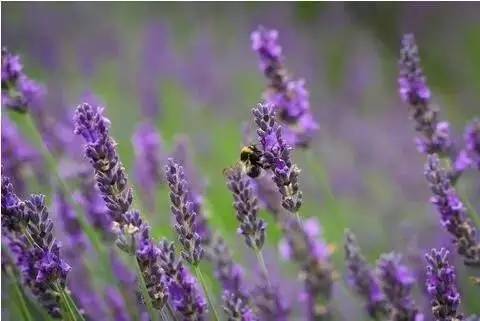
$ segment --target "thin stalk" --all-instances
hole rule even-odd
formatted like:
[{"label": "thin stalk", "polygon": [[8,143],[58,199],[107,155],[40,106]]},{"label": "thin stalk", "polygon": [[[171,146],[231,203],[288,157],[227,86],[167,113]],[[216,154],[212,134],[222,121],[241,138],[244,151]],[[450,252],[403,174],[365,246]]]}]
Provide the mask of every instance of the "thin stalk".
[{"label": "thin stalk", "polygon": [[68,301],[70,306],[80,320],[85,321],[85,319],[83,315],[80,311],[75,302],[69,293],[64,289],[63,291],[67,300]]},{"label": "thin stalk", "polygon": [[272,288],[270,280],[268,276],[268,272],[263,255],[261,249],[255,248],[254,251],[256,255],[259,265],[262,271],[262,273],[267,282],[268,286],[270,289]]},{"label": "thin stalk", "polygon": [[143,277],[140,266],[136,258],[137,257],[134,257],[135,263],[137,270],[138,278],[140,281],[140,286],[143,298],[149,314],[152,321],[156,321],[157,319],[157,314],[154,309],[147,289],[146,284]]},{"label": "thin stalk", "polygon": [[213,314],[214,318],[215,321],[219,321],[220,320],[216,311],[213,300],[212,300],[206,283],[202,273],[198,265],[197,265],[193,267],[197,278],[200,282],[204,291],[211,309]]},{"label": "thin stalk", "polygon": [[169,319],[165,312],[165,307],[161,309],[160,312],[161,320],[164,321],[169,321]]},{"label": "thin stalk", "polygon": [[6,273],[13,279],[13,286],[17,295],[20,307],[22,314],[26,321],[33,321],[33,319],[28,309],[24,296],[17,279],[10,270]]},{"label": "thin stalk", "polygon": [[167,310],[172,319],[172,320],[177,321],[178,321],[178,320],[174,311],[169,302],[167,302],[166,305]]},{"label": "thin stalk", "polygon": [[74,312],[72,307],[70,305],[65,293],[63,289],[59,288],[61,287],[57,285],[56,288],[57,292],[60,294],[61,302],[62,300],[61,304],[63,308],[64,312],[66,315],[65,316],[67,320],[77,321],[77,319]]}]

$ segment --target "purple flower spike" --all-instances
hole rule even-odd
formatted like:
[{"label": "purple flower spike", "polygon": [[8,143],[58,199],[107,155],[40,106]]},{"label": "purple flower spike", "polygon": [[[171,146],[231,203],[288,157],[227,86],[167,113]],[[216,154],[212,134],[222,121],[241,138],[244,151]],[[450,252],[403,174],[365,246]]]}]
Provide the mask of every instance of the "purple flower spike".
[{"label": "purple flower spike", "polygon": [[401,264],[401,257],[393,253],[381,255],[378,264],[378,272],[382,283],[382,287],[385,294],[392,307],[391,316],[391,321],[423,321],[423,315],[418,311],[412,298],[411,293],[415,280],[413,276],[406,266]]},{"label": "purple flower spike", "polygon": [[309,316],[309,320],[324,320],[328,318],[330,314],[328,303],[331,296],[334,276],[334,272],[330,262],[331,249],[327,245],[321,238],[321,227],[313,217],[301,224],[293,217],[287,217],[282,227],[287,243],[286,247],[289,258],[297,263],[301,269],[301,276],[304,282],[307,305],[307,311]]},{"label": "purple flower spike", "polygon": [[440,215],[442,224],[453,237],[453,243],[456,245],[458,254],[464,257],[465,264],[469,265],[480,266],[480,243],[478,240],[477,231],[475,227],[466,215],[466,209],[459,197],[455,189],[452,185],[445,170],[441,167],[439,158],[435,154],[428,157],[425,169],[425,176],[429,184],[433,195],[431,201],[435,206]]},{"label": "purple flower spike", "polygon": [[413,34],[405,34],[402,40],[402,46],[400,52],[400,60],[399,64],[400,68],[400,73],[398,81],[399,87],[399,93],[402,99],[407,103],[411,105],[425,105],[429,103],[431,96],[430,90],[426,83],[426,79],[421,68],[418,48]]},{"label": "purple flower spike", "polygon": [[84,250],[86,246],[86,239],[79,221],[74,210],[67,201],[62,191],[57,191],[54,199],[55,209],[56,212],[59,216],[63,224],[63,228],[67,237],[68,243],[68,248],[70,252],[74,251],[73,255],[78,255],[80,251]]},{"label": "purple flower spike", "polygon": [[282,296],[282,292],[276,287],[271,286],[265,283],[258,286],[254,289],[253,294],[253,303],[256,309],[255,310],[258,315],[259,320],[272,321],[287,321],[291,312],[290,306],[289,305]]},{"label": "purple flower spike", "polygon": [[439,250],[433,249],[425,255],[428,264],[427,267],[427,275],[426,286],[431,298],[432,311],[436,321],[455,321],[460,320],[464,317],[457,312],[460,302],[460,295],[456,287],[456,277],[455,268],[449,264],[448,259],[449,251],[444,248]]},{"label": "purple flower spike", "polygon": [[53,236],[53,224],[49,217],[48,211],[45,205],[45,197],[41,195],[32,195],[25,201],[21,201],[16,195],[12,185],[7,177],[2,177],[2,196],[1,200],[2,226],[2,236],[5,240],[14,258],[21,275],[22,281],[31,290],[33,294],[46,309],[52,317],[58,318],[62,317],[59,302],[58,286],[64,289],[67,275],[71,268],[60,256],[60,248]]},{"label": "purple flower spike", "polygon": [[310,110],[309,94],[305,87],[305,82],[303,79],[295,80],[290,79],[287,71],[283,63],[282,49],[278,42],[278,30],[269,30],[261,26],[251,34],[252,48],[258,55],[260,59],[260,68],[269,81],[269,85],[267,89],[264,93],[264,99],[278,110],[277,116],[282,124],[286,124],[285,137],[290,145],[297,146],[307,146],[315,132],[320,128],[314,120]]},{"label": "purple flower spike", "polygon": [[1,53],[1,85],[2,105],[10,109],[20,112],[25,112],[30,108],[32,104],[43,92],[43,88],[24,74],[22,65],[19,56],[9,53],[6,48],[2,48]]},{"label": "purple flower spike", "polygon": [[413,34],[406,34],[402,40],[402,47],[400,53],[399,69],[400,69],[398,82],[399,86],[399,94],[403,101],[411,106],[412,117],[415,121],[415,130],[423,135],[416,139],[417,148],[423,154],[444,153],[448,152],[451,146],[451,142],[449,130],[449,123],[438,121],[438,110],[430,106],[431,94],[420,66],[420,60],[417,46]]},{"label": "purple flower spike", "polygon": [[162,169],[163,159],[163,144],[161,136],[156,130],[154,126],[147,122],[140,125],[136,130],[133,137],[133,144],[136,156],[135,167],[136,177],[138,182],[138,186],[144,196],[144,199],[149,209],[153,212],[155,205],[155,192],[158,186],[165,181]]},{"label": "purple flower spike", "polygon": [[127,176],[125,169],[119,158],[116,147],[116,143],[109,135],[110,121],[102,115],[104,109],[93,107],[86,103],[77,107],[74,117],[74,133],[82,136],[86,140],[85,150],[85,154],[94,168],[96,181],[107,207],[113,220],[121,226],[123,225],[123,216],[130,210],[133,199],[132,190],[128,185]]},{"label": "purple flower spike", "polygon": [[370,316],[376,319],[381,319],[388,315],[388,304],[385,296],[381,289],[378,279],[371,269],[361,252],[355,236],[353,233],[348,230],[345,233],[345,250],[347,266],[349,273],[349,283],[355,288],[356,292],[366,300],[366,307]]},{"label": "purple flower spike", "polygon": [[299,189],[298,182],[298,176],[301,170],[292,162],[290,153],[291,149],[284,140],[282,136],[282,128],[276,123],[275,116],[275,112],[270,106],[260,104],[252,110],[256,123],[258,127],[257,134],[263,150],[263,155],[265,167],[271,169],[274,175],[273,179],[282,197],[282,205],[288,212],[297,213],[302,203],[302,193]]},{"label": "purple flower spike", "polygon": [[159,263],[167,277],[168,286],[170,299],[174,307],[182,316],[184,321],[203,321],[205,317],[206,307],[206,301],[199,290],[195,280],[186,269],[180,260],[176,258],[174,246],[173,242],[169,242],[164,240],[159,243]]},{"label": "purple flower spike", "polygon": [[258,218],[258,201],[254,193],[250,184],[250,178],[246,175],[245,175],[240,167],[230,168],[226,174],[228,182],[227,185],[232,193],[234,200],[233,206],[236,210],[236,217],[240,224],[239,233],[243,235],[248,246],[256,250],[260,250],[264,244],[266,224],[263,220]]},{"label": "purple flower spike", "polygon": [[223,308],[227,317],[227,321],[256,321],[258,320],[255,316],[252,310],[243,300],[244,299],[237,297],[234,293],[225,292],[223,296],[223,300],[224,304]]},{"label": "purple flower spike", "polygon": [[203,255],[203,249],[201,245],[201,238],[196,231],[196,218],[197,214],[194,210],[192,202],[189,201],[188,194],[188,186],[182,166],[178,165],[172,158],[168,158],[168,163],[165,167],[166,177],[170,190],[171,210],[176,222],[175,227],[179,240],[183,247],[182,256],[186,261],[194,266],[197,266]]},{"label": "purple flower spike", "polygon": [[162,309],[168,299],[167,287],[165,281],[165,276],[158,262],[159,254],[159,249],[153,242],[150,237],[148,227],[144,227],[141,235],[141,240],[136,253],[138,263],[144,279],[149,295],[152,300],[152,305],[157,309]]},{"label": "purple flower spike", "polygon": [[125,302],[123,298],[117,289],[112,287],[108,287],[105,291],[105,296],[108,307],[110,308],[112,312],[113,320],[118,321],[127,321],[131,320]]}]

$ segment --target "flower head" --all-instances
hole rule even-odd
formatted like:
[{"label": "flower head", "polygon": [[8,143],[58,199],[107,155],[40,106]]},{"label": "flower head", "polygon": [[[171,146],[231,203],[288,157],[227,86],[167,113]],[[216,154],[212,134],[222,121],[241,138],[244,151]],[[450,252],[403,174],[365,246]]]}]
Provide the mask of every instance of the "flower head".
[{"label": "flower head", "polygon": [[480,119],[474,119],[467,127],[464,135],[465,139],[465,151],[470,159],[473,166],[480,170]]},{"label": "flower head", "polygon": [[225,292],[223,296],[223,301],[224,303],[223,308],[227,316],[227,321],[254,321],[259,320],[255,316],[251,308],[247,305],[245,303],[242,299],[229,292]]},{"label": "flower head", "polygon": [[426,286],[431,298],[432,311],[436,320],[439,321],[452,321],[461,320],[462,316],[457,312],[460,302],[460,295],[455,285],[456,278],[455,269],[448,261],[448,250],[444,248],[438,250],[432,248],[431,252],[426,254],[425,257],[428,264],[427,267],[427,275]]},{"label": "flower head", "polygon": [[366,307],[369,315],[375,318],[380,318],[388,313],[388,305],[384,294],[379,283],[379,281],[369,266],[362,253],[355,237],[353,233],[348,230],[345,233],[345,251],[347,266],[349,273],[349,283],[354,287],[358,294],[362,296],[366,301]]},{"label": "flower head", "polygon": [[258,55],[260,59],[260,68],[269,81],[269,85],[267,89],[264,93],[264,97],[268,103],[272,105],[278,112],[276,115],[281,123],[286,125],[285,134],[288,143],[294,146],[304,146],[308,145],[312,137],[319,127],[314,120],[310,110],[309,95],[303,79],[295,80],[290,79],[287,71],[283,64],[282,49],[278,42],[278,30],[269,30],[261,26],[251,34],[252,48]]},{"label": "flower head", "polygon": [[19,56],[11,54],[6,48],[2,48],[1,53],[1,85],[2,105],[13,110],[20,112],[26,112],[36,98],[37,99],[42,93],[44,89],[24,74],[22,65]]},{"label": "flower head", "polygon": [[425,105],[430,101],[431,95],[430,90],[427,85],[425,76],[420,65],[420,59],[417,45],[416,44],[414,34],[405,34],[402,40],[402,46],[400,52],[400,62],[399,60],[400,73],[398,81],[399,87],[399,93],[402,99],[407,103],[411,105]]},{"label": "flower head", "polygon": [[245,175],[240,167],[233,167],[227,173],[228,187],[232,193],[234,200],[233,205],[237,212],[236,217],[240,224],[239,233],[243,235],[248,246],[254,249],[260,250],[262,247],[265,240],[265,233],[266,225],[264,221],[258,218],[258,201],[252,190],[249,177]]},{"label": "flower head", "polygon": [[429,184],[433,195],[430,200],[435,206],[440,216],[442,224],[453,237],[453,241],[457,248],[457,252],[464,257],[465,264],[473,265],[477,266],[480,265],[480,243],[477,238],[477,231],[475,227],[466,215],[466,209],[459,197],[446,172],[440,165],[440,161],[437,155],[431,155],[428,158],[425,168],[425,176]]},{"label": "flower head", "polygon": [[401,257],[394,253],[389,253],[381,256],[378,263],[378,273],[382,282],[382,288],[386,296],[392,307],[391,315],[392,321],[423,321],[423,315],[418,311],[412,298],[411,293],[415,280],[409,269],[401,263]]},{"label": "flower head", "polygon": [[185,178],[183,167],[179,165],[171,158],[169,158],[168,163],[165,167],[166,177],[170,190],[171,210],[176,222],[175,227],[179,240],[183,247],[182,256],[187,262],[193,265],[198,265],[199,262],[203,255],[203,249],[201,245],[201,238],[196,231],[196,218],[197,214],[194,210],[192,202],[188,199],[188,184]]},{"label": "flower head", "polygon": [[271,106],[260,104],[252,110],[256,123],[258,127],[257,134],[263,150],[263,157],[266,168],[271,169],[274,175],[273,179],[282,197],[282,206],[288,211],[292,213],[297,213],[302,203],[302,193],[299,189],[298,181],[299,169],[291,160],[291,148],[284,140],[282,134],[282,128],[276,123],[275,116],[275,112]]}]

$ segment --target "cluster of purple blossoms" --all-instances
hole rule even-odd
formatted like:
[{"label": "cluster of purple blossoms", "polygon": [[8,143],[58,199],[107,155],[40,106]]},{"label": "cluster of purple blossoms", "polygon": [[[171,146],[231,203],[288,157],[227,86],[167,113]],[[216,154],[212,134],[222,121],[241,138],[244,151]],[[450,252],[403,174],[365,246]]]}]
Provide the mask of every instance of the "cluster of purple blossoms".
[{"label": "cluster of purple blossoms", "polygon": [[477,230],[470,220],[466,216],[466,209],[459,197],[448,176],[447,172],[441,167],[439,158],[435,154],[428,157],[425,169],[425,176],[429,184],[433,195],[430,200],[435,206],[441,217],[441,223],[453,237],[453,241],[457,248],[457,253],[464,257],[465,264],[477,266],[480,266],[480,242],[478,241]]},{"label": "cluster of purple blossoms", "polygon": [[355,288],[356,292],[366,300],[366,308],[369,315],[377,320],[379,320],[388,315],[388,303],[384,294],[381,289],[381,285],[377,277],[368,264],[361,251],[354,234],[348,230],[345,233],[345,244],[344,244],[347,266],[349,273],[349,283]]},{"label": "cluster of purple blossoms", "polygon": [[237,166],[228,170],[227,174],[227,185],[232,193],[234,200],[233,206],[236,211],[236,217],[240,224],[239,233],[245,237],[246,244],[251,248],[259,251],[263,246],[265,239],[265,234],[266,224],[263,220],[258,218],[258,201],[252,189],[250,182],[251,179],[245,174],[243,172],[242,168]]},{"label": "cluster of purple blossoms", "polygon": [[415,279],[407,267],[401,263],[401,257],[394,253],[390,253],[381,255],[378,264],[378,273],[382,283],[382,289],[391,305],[391,313],[390,320],[395,321],[423,321],[424,317],[418,310],[411,296],[412,288],[415,283]]},{"label": "cluster of purple blossoms", "polygon": [[136,177],[138,181],[138,186],[142,193],[144,200],[147,205],[149,210],[153,211],[155,207],[155,192],[158,186],[165,181],[162,169],[162,165],[164,161],[162,158],[163,153],[163,143],[160,135],[152,124],[146,122],[139,125],[136,130],[133,137],[133,142],[136,158],[135,165]]},{"label": "cluster of purple blossoms", "polygon": [[260,320],[271,321],[288,321],[291,310],[289,305],[284,299],[281,295],[283,293],[277,287],[264,283],[259,285],[254,289],[252,294],[254,302],[255,308],[255,312],[257,313]]},{"label": "cluster of purple blossoms", "polygon": [[121,227],[124,227],[124,215],[130,210],[133,199],[132,190],[129,186],[125,169],[119,158],[116,147],[116,143],[109,135],[110,121],[103,116],[103,108],[95,107],[85,103],[77,107],[74,117],[74,133],[83,137],[86,141],[85,150],[85,154],[94,168],[97,185],[108,209],[111,219]]},{"label": "cluster of purple blossoms", "polygon": [[15,260],[16,265],[19,269],[22,281],[32,292],[53,318],[58,318],[62,317],[60,306],[60,295],[59,291],[63,291],[67,275],[71,268],[60,256],[60,248],[53,235],[53,224],[49,217],[48,211],[45,205],[45,197],[41,195],[32,195],[25,201],[20,200],[15,193],[12,185],[7,177],[2,177],[1,196],[2,228],[2,237],[6,240],[9,249]]},{"label": "cluster of purple blossoms", "polygon": [[462,320],[462,315],[457,312],[460,302],[460,295],[456,287],[456,277],[455,268],[449,264],[448,259],[449,251],[442,247],[440,250],[432,249],[431,252],[426,254],[425,257],[428,264],[427,267],[427,277],[426,284],[427,290],[431,297],[431,301],[432,311],[436,321],[455,321]]},{"label": "cluster of purple blossoms", "polygon": [[331,315],[327,305],[331,296],[334,277],[334,273],[333,268],[330,262],[331,248],[322,240],[321,227],[315,218],[306,219],[302,224],[292,217],[288,217],[282,225],[283,230],[286,242],[281,245],[282,254],[287,258],[296,262],[301,268],[301,277],[304,282],[306,305],[309,316],[309,320],[325,320]]},{"label": "cluster of purple blossoms", "polygon": [[167,277],[170,300],[175,308],[182,316],[182,320],[187,321],[202,321],[205,317],[204,315],[206,311],[206,303],[205,299],[202,295],[195,280],[185,267],[182,262],[176,258],[174,246],[173,242],[162,240],[159,245],[160,252],[159,257],[159,263]]},{"label": "cluster of purple blossoms", "polygon": [[283,61],[282,49],[278,42],[278,30],[269,30],[259,25],[258,29],[251,34],[252,48],[259,55],[260,61],[260,68],[269,81],[269,85],[264,94],[264,99],[278,110],[277,115],[282,124],[286,124],[285,138],[291,146],[307,146],[315,133],[319,127],[313,118],[310,109],[309,94],[305,87],[305,82],[303,79],[295,80],[290,79]]},{"label": "cluster of purple blossoms", "polygon": [[420,59],[417,45],[416,45],[414,36],[411,34],[406,34],[403,38],[400,53],[399,69],[400,69],[398,81],[399,89],[399,94],[403,101],[411,106],[412,117],[415,121],[415,130],[423,135],[416,140],[418,150],[425,154],[431,154],[435,153],[440,154],[447,153],[451,146],[451,142],[448,122],[438,120],[438,110],[431,106],[431,93],[420,65]]},{"label": "cluster of purple blossoms", "polygon": [[20,61],[20,57],[9,53],[6,48],[2,48],[1,53],[1,90],[2,106],[16,111],[23,112],[27,111],[35,99],[42,93],[43,89],[35,82],[26,76],[23,72],[23,67]]},{"label": "cluster of purple blossoms", "polygon": [[282,127],[277,124],[275,117],[275,111],[271,106],[259,104],[252,112],[258,127],[257,134],[262,147],[264,168],[272,170],[273,174],[273,181],[277,186],[282,198],[282,207],[291,213],[297,213],[302,203],[302,193],[299,189],[298,180],[298,176],[301,170],[291,161],[291,147],[287,144],[283,138]]},{"label": "cluster of purple blossoms", "polygon": [[183,167],[179,165],[171,158],[169,158],[168,163],[165,167],[166,178],[170,189],[171,211],[176,221],[175,226],[179,241],[183,245],[182,256],[189,264],[195,266],[199,264],[204,252],[201,243],[201,238],[196,229],[196,221],[197,213],[194,211],[193,204],[189,199],[188,195],[188,184],[185,178]]},{"label": "cluster of purple blossoms", "polygon": [[215,274],[224,289],[223,299],[224,305],[224,310],[227,315],[228,320],[247,320],[252,321],[257,319],[251,307],[251,299],[249,293],[244,287],[243,271],[239,265],[235,264],[228,248],[224,241],[220,236],[216,236],[212,241],[211,252],[211,261],[213,262],[215,269]]}]

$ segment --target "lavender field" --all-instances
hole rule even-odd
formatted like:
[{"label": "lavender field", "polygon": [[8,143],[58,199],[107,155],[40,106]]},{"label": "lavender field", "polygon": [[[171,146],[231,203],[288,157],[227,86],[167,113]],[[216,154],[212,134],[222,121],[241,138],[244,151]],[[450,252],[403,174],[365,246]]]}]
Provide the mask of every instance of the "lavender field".
[{"label": "lavender field", "polygon": [[391,321],[480,321],[480,5],[473,3],[384,3],[380,4],[310,3],[172,3],[2,2],[1,215],[1,316],[3,320],[280,321],[386,320]]}]

